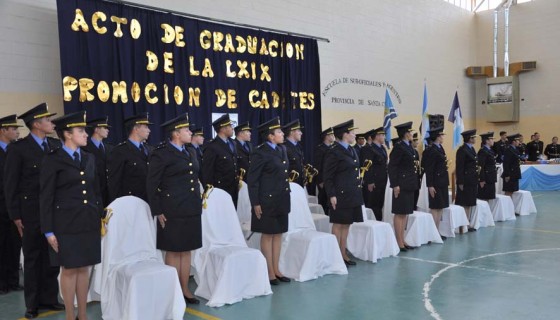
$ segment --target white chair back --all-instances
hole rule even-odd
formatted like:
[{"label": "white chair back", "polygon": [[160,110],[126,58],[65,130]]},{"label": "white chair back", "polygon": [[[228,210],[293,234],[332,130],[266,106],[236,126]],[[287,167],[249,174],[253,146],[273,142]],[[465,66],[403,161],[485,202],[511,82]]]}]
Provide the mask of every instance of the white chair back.
[{"label": "white chair back", "polygon": [[238,194],[237,212],[238,218],[240,223],[251,223],[251,204],[248,191],[248,185],[243,181],[241,181],[242,186]]},{"label": "white chair back", "polygon": [[214,188],[209,195],[207,202],[207,208],[203,209],[202,220],[203,248],[232,245],[246,247],[246,245],[238,218],[236,215],[236,210],[231,197],[228,193],[223,190],[218,188]]},{"label": "white chair back", "polygon": [[291,192],[290,195],[291,207],[291,211],[289,215],[289,225],[288,232],[296,231],[304,229],[316,230],[311,213],[304,188],[299,185],[295,183],[291,182],[290,185]]}]

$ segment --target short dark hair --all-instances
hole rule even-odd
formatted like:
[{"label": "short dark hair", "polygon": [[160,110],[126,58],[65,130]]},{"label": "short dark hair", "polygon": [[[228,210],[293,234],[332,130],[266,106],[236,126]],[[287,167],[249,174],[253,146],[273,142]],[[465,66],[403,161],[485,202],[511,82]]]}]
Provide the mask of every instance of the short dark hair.
[{"label": "short dark hair", "polygon": [[507,134],[507,132],[505,131],[500,131],[499,135],[500,133],[500,137],[501,136],[505,134]]},{"label": "short dark hair", "polygon": [[73,128],[65,128],[63,129],[57,129],[55,130],[58,137],[63,143],[67,140],[66,139],[64,135],[64,132],[72,132]]},{"label": "short dark hair", "polygon": [[134,123],[128,123],[130,124],[125,124],[124,129],[125,127],[125,132],[127,136],[130,136],[131,133],[136,124]]},{"label": "short dark hair", "polygon": [[343,139],[343,136],[345,132],[343,131],[341,132],[335,132],[334,134],[336,139],[341,140]]}]

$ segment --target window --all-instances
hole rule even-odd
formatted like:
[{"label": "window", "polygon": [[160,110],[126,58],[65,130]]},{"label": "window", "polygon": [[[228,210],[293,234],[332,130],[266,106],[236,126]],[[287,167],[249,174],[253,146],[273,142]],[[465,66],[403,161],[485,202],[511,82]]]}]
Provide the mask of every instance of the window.
[{"label": "window", "polygon": [[[442,0],[472,12],[476,11],[476,12],[495,9],[503,0]],[[517,4],[522,3],[534,1],[535,0],[513,0],[513,4]]]}]

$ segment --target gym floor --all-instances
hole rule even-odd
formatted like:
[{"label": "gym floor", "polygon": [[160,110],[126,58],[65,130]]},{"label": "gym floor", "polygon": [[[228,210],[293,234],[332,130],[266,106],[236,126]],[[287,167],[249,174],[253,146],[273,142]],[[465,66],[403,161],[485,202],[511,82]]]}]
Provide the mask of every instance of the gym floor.
[{"label": "gym floor", "polygon": [[[375,264],[359,261],[355,267],[350,267],[348,276],[326,276],[316,280],[302,283],[293,282],[273,287],[274,295],[246,300],[234,305],[217,308],[205,307],[203,299],[200,306],[188,306],[184,319],[404,319],[553,319],[558,317],[558,294],[560,290],[560,213],[558,208],[560,192],[532,192],[539,213],[528,216],[517,216],[517,221],[497,222],[495,227],[484,228],[448,239],[443,245],[433,244],[402,253],[397,257],[380,260]],[[0,298],[0,319],[21,319],[25,310],[23,292],[13,292]],[[100,305],[92,302],[88,307],[89,320],[101,319]],[[64,319],[64,312],[41,312],[40,317],[44,319]],[[192,291],[196,286],[191,279]]]}]

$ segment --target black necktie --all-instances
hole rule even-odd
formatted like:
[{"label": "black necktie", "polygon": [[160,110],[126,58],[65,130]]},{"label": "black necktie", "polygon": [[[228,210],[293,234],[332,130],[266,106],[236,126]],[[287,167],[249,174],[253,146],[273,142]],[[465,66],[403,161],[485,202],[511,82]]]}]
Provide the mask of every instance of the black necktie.
[{"label": "black necktie", "polygon": [[50,150],[48,143],[45,141],[44,140],[42,144],[43,150],[46,153],[48,153]]},{"label": "black necktie", "polygon": [[232,153],[233,151],[234,153],[234,148],[233,143],[229,140],[228,139],[227,143]]},{"label": "black necktie", "polygon": [[197,154],[201,159],[202,157],[202,152],[200,147],[196,147]]},{"label": "black necktie", "polygon": [[184,148],[183,147],[182,151],[189,159],[190,157],[190,153]]},{"label": "black necktie", "polygon": [[103,143],[100,143],[99,146],[99,150],[104,154],[105,153],[105,149]]},{"label": "black necktie", "polygon": [[74,160],[74,162],[79,168],[80,164],[80,159],[79,154],[76,150],[73,154]]},{"label": "black necktie", "polygon": [[244,146],[243,144],[245,150],[248,152],[250,152],[249,146],[248,143],[249,142],[245,142]]},{"label": "black necktie", "polygon": [[140,142],[139,149],[143,154],[147,156],[147,151],[142,142],[141,144]]}]

